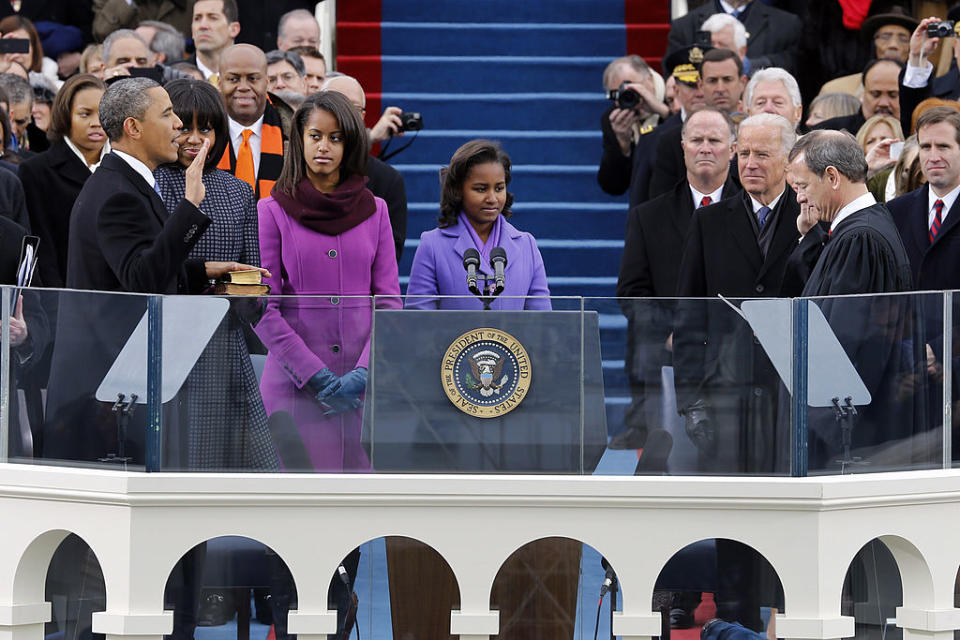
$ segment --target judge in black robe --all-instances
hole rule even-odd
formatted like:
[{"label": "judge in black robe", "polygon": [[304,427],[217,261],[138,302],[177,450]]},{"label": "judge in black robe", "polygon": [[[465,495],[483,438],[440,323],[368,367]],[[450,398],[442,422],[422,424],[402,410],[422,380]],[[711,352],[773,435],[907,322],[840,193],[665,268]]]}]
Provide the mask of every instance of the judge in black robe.
[{"label": "judge in black robe", "polygon": [[[923,464],[925,454],[922,446],[915,448],[910,439],[925,427],[923,385],[925,367],[923,329],[918,307],[911,296],[863,296],[815,300],[871,396],[870,402],[857,408],[849,451],[844,448],[844,435],[831,408],[809,408],[808,415],[809,470],[854,471],[860,466],[852,458],[873,459],[872,471],[883,465]],[[908,292],[913,288],[908,256],[889,212],[883,204],[877,204],[865,187],[866,163],[853,137],[840,132],[816,131],[803,138],[793,150],[791,169],[801,206],[806,207],[811,225],[814,217],[832,224],[827,234],[818,225],[809,230],[791,258],[790,268],[810,270],[801,295],[811,297]],[[807,156],[815,158],[836,158],[824,167],[806,161]]]}]

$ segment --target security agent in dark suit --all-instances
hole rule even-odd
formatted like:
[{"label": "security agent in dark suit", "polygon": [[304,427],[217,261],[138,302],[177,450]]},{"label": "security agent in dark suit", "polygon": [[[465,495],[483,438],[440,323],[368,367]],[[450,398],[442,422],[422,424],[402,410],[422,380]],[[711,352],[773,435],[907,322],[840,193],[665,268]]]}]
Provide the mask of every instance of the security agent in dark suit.
[{"label": "security agent in dark suit", "polygon": [[[747,56],[751,70],[774,65],[790,71],[796,70],[796,61],[802,27],[800,19],[795,15],[752,0],[727,0],[727,4],[736,9],[732,14],[743,23],[749,35],[747,45]],[[706,4],[671,22],[666,57],[678,49],[696,42],[697,33],[708,18],[715,13],[727,13],[720,0],[709,0]]]},{"label": "security agent in dark suit", "polygon": [[[703,95],[706,105],[716,108],[730,115],[735,113],[747,81],[740,58],[733,51],[726,49],[712,49],[703,55],[699,75],[699,87]],[[680,130],[675,128],[664,132],[657,141],[650,181],[649,193],[652,198],[670,191],[674,185],[684,177],[685,169],[682,150],[680,144]],[[735,121],[743,117],[737,116]]]},{"label": "security agent in dark suit", "polygon": [[[736,146],[742,191],[729,198],[693,213],[679,271],[677,296],[715,299],[711,300],[686,300],[678,304],[674,328],[674,369],[679,409],[686,419],[687,430],[699,450],[699,471],[706,473],[784,473],[789,467],[789,433],[776,431],[777,406],[781,388],[779,377],[746,321],[715,297],[719,294],[734,299],[779,296],[787,260],[800,237],[795,224],[800,209],[785,179],[787,156],[795,138],[794,126],[780,115],[760,114],[742,121]],[[761,632],[760,605],[774,603],[775,589],[760,590],[767,577],[754,557],[737,544],[718,539],[718,616]]]},{"label": "security agent in dark suit", "polygon": [[[621,195],[630,189],[630,206],[646,201],[649,169],[649,156],[652,151],[651,140],[656,138],[658,129],[669,122],[672,126],[680,122],[679,117],[671,116],[667,105],[656,95],[653,75],[647,63],[640,56],[630,55],[613,60],[606,68],[603,74],[603,86],[608,95],[611,91],[632,90],[640,97],[633,108],[621,108],[619,98],[615,98],[601,118],[601,129],[603,136],[603,152],[597,174],[597,180],[603,190],[611,195]],[[664,61],[664,69],[670,69],[669,61]]]},{"label": "security agent in dark suit", "polygon": [[705,108],[690,115],[684,125],[683,145],[687,176],[671,192],[632,208],[628,215],[624,250],[621,261],[617,290],[617,298],[646,298],[642,300],[621,300],[622,309],[629,322],[627,336],[626,371],[630,384],[632,400],[625,417],[627,430],[610,441],[610,448],[639,448],[643,446],[649,425],[662,425],[657,398],[661,366],[670,364],[670,349],[666,343],[672,330],[674,302],[670,300],[654,301],[648,298],[670,298],[676,294],[678,274],[684,242],[694,210],[732,196],[739,188],[729,177],[730,162],[734,152],[735,127],[727,115],[713,108]]}]

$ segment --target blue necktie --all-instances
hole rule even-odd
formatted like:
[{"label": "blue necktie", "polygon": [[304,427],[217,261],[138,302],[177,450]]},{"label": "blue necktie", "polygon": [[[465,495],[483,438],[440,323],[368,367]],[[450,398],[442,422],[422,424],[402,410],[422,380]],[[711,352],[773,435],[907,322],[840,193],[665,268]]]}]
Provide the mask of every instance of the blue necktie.
[{"label": "blue necktie", "polygon": [[757,212],[759,226],[760,230],[762,230],[769,215],[772,210],[768,207],[763,205]]}]

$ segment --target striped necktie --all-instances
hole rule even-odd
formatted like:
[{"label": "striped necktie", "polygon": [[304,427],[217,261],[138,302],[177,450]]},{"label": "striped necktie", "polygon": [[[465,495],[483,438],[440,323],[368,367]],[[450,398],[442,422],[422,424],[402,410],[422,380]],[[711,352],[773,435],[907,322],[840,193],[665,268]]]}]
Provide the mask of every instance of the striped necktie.
[{"label": "striped necktie", "polygon": [[932,245],[939,232],[942,224],[942,214],[944,206],[943,200],[939,199],[934,202],[935,216],[929,230],[929,240]]},{"label": "striped necktie", "polygon": [[766,222],[771,211],[769,207],[763,205],[757,212],[759,227],[762,230]]}]

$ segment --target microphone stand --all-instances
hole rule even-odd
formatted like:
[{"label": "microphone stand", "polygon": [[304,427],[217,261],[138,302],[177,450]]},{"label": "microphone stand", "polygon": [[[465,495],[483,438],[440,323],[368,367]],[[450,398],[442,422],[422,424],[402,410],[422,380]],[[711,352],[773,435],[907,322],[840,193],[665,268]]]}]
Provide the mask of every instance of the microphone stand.
[{"label": "microphone stand", "polygon": [[495,287],[491,295],[485,295],[483,291],[490,291],[488,276],[485,274],[478,274],[478,280],[483,279],[483,289],[478,288],[470,288],[470,290],[483,304],[484,310],[491,310],[491,304],[494,300],[503,290]]}]

